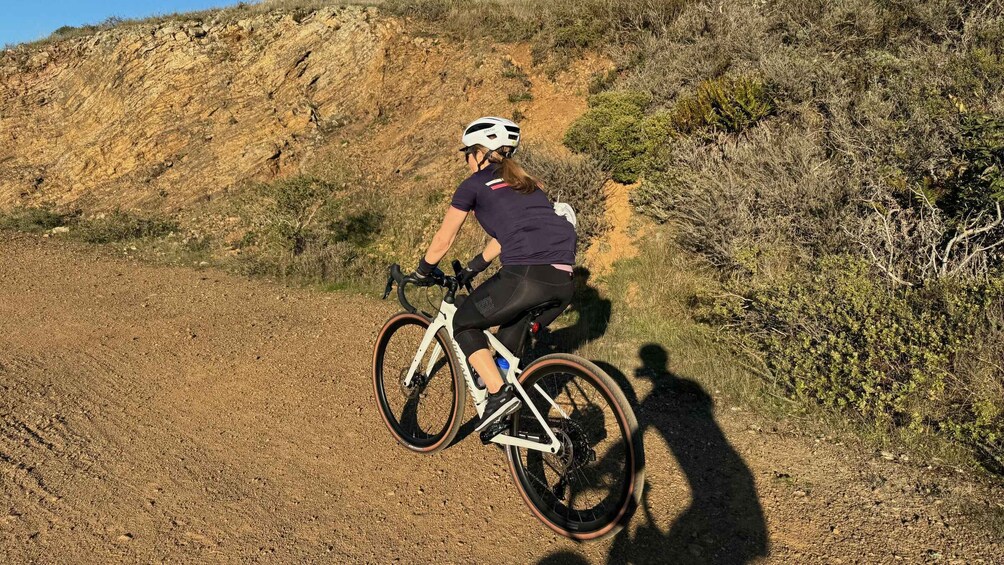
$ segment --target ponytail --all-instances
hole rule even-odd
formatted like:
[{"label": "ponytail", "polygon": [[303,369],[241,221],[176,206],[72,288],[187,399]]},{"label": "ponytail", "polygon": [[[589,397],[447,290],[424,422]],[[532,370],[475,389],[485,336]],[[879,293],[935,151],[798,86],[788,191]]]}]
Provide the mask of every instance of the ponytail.
[{"label": "ponytail", "polygon": [[542,187],[541,182],[537,179],[529,174],[512,158],[501,151],[490,152],[489,161],[490,162],[498,165],[503,180],[515,191],[522,194],[530,194]]},{"label": "ponytail", "polygon": [[522,194],[529,194],[540,188],[540,181],[530,175],[515,161],[511,158],[507,157],[503,157],[501,161],[501,175],[504,180],[514,190]]}]

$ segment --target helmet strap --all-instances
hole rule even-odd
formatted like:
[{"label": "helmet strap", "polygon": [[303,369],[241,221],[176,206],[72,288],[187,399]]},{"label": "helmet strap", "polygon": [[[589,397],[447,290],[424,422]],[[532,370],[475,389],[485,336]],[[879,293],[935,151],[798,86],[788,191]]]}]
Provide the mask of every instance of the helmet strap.
[{"label": "helmet strap", "polygon": [[488,162],[492,154],[495,153],[495,150],[490,150],[485,153],[485,154],[481,160],[478,164],[478,170],[482,170],[483,166]]}]

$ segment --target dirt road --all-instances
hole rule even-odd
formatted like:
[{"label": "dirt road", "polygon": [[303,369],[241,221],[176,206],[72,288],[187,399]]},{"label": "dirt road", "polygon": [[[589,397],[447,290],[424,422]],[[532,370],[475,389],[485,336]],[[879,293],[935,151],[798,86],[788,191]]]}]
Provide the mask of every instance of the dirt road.
[{"label": "dirt road", "polygon": [[740,563],[764,554],[769,562],[994,562],[1002,552],[1000,542],[965,525],[948,495],[970,494],[987,506],[1003,498],[938,471],[789,432],[713,401],[697,384],[661,371],[658,351],[649,351],[637,367],[621,367],[626,383],[655,378],[655,391],[635,401],[646,432],[649,496],[630,529],[619,538],[580,546],[554,536],[530,516],[512,485],[501,453],[470,438],[435,456],[416,456],[394,445],[374,408],[369,373],[372,339],[395,305],[368,297],[293,289],[216,272],[142,265],[89,248],[0,232],[0,562],[192,562],[499,562],[598,563],[603,562]]}]

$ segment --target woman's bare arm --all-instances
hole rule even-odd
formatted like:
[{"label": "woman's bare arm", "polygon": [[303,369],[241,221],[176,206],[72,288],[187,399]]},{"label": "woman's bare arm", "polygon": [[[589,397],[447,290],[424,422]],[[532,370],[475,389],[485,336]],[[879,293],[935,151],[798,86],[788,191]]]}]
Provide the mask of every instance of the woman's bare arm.
[{"label": "woman's bare arm", "polygon": [[469,213],[450,206],[445,216],[441,226],[435,235],[425,255],[425,261],[433,265],[437,264],[446,254],[453,244],[459,231],[466,219]]}]

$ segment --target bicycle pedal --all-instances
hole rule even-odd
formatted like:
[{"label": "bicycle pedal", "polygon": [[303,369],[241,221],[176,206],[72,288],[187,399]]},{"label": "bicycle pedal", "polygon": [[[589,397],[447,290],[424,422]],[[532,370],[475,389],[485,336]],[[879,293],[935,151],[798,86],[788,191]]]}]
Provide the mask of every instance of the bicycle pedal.
[{"label": "bicycle pedal", "polygon": [[480,436],[481,442],[485,445],[491,443],[494,438],[506,430],[509,426],[510,422],[508,417],[504,417],[498,421],[491,424],[486,428],[480,432]]}]

